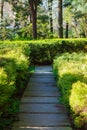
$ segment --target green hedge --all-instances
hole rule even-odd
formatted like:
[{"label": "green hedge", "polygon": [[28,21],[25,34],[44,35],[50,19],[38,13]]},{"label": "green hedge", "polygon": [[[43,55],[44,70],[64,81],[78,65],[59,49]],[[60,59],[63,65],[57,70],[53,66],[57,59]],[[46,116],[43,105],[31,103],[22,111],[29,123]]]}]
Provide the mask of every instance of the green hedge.
[{"label": "green hedge", "polygon": [[61,92],[63,104],[64,103],[68,109],[69,107],[72,112],[72,116],[74,119],[74,123],[76,127],[80,127],[84,126],[87,122],[87,53],[76,53],[68,54],[70,53],[65,53],[59,57],[57,57],[54,61],[53,65],[54,71],[55,77],[56,75],[57,82]]},{"label": "green hedge", "polygon": [[[9,44],[13,44],[20,45],[18,44],[22,45],[20,46],[27,45],[30,47],[30,59],[32,64],[48,64],[52,63],[55,56],[59,54],[61,54],[65,52],[76,52],[85,51],[86,53],[87,49],[87,39],[83,39],[79,38],[81,39],[62,39],[64,40],[60,39],[50,39],[40,40],[22,41],[4,41],[3,43]],[[2,43],[1,41],[0,43]]]},{"label": "green hedge", "polygon": [[22,46],[23,45],[14,44],[10,44],[2,43],[4,44],[0,44],[0,126],[1,130],[3,126],[3,121],[5,126],[5,123],[9,123],[8,121],[4,122],[5,118],[3,118],[4,114],[8,119],[8,116],[14,114],[14,111],[16,111],[16,107],[17,103],[15,99],[12,97],[22,89],[23,89],[25,80],[26,80],[29,67],[30,62],[29,61],[29,52],[30,52],[29,48],[27,44]]},{"label": "green hedge", "polygon": [[50,39],[46,40],[40,40],[29,42],[28,43],[30,47],[31,51],[30,50],[31,63],[36,64],[47,64],[52,63],[55,56],[59,54],[61,54],[65,52],[76,52],[83,51],[87,51],[87,39],[63,39],[65,40],[59,39],[53,39],[49,40]]}]

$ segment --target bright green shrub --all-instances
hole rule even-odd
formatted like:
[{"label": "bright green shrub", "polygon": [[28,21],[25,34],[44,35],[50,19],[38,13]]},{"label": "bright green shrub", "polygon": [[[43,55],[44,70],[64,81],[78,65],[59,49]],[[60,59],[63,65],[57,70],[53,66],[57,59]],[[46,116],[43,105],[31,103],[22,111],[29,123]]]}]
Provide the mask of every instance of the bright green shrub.
[{"label": "bright green shrub", "polygon": [[30,49],[27,43],[26,45],[26,42],[21,42],[23,41],[18,42],[14,41],[15,42],[8,41],[4,41],[6,42],[1,42],[0,45],[0,54],[4,54],[12,50],[18,51],[18,50],[22,52],[22,53],[28,57],[29,57],[30,51]]},{"label": "bright green shrub", "polygon": [[10,115],[14,114],[15,111],[16,113],[16,108],[17,104],[14,98],[13,98],[15,94],[21,91],[25,86],[25,84],[24,84],[27,77],[28,72],[29,72],[28,70],[30,62],[29,59],[29,48],[27,44],[23,46],[23,45],[14,44],[10,44],[2,43],[4,44],[0,44],[0,122],[3,122],[1,123],[0,124],[0,128],[1,128],[4,126],[2,125],[4,121],[2,121],[6,119],[2,118],[4,114],[6,114],[5,117],[7,114],[7,119],[9,114]]},{"label": "bright green shrub", "polygon": [[72,111],[76,112],[75,113],[75,118],[74,116],[75,120],[74,121],[76,126],[79,127],[85,124],[86,122],[87,124],[87,84],[86,84],[83,82],[77,81],[79,82],[77,82],[73,84],[71,93],[70,98],[70,104]]},{"label": "bright green shrub", "polygon": [[62,95],[62,100],[65,105],[72,110],[73,118],[74,118],[74,122],[77,127],[82,127],[86,122],[87,124],[87,53],[76,53],[68,54],[70,53],[66,53],[58,57],[54,60],[54,64],[53,65],[54,71],[57,81],[59,87]]},{"label": "bright green shrub", "polygon": [[72,74],[64,74],[61,78],[60,76],[58,83],[61,88],[60,87],[61,91],[61,94],[62,92],[63,98],[62,97],[63,101],[68,108],[69,105],[69,99],[71,92],[70,90],[72,89],[72,84],[77,81],[80,80],[81,80],[81,76],[80,75]]},{"label": "bright green shrub", "polygon": [[9,79],[10,77],[9,78],[6,72],[3,68],[0,68],[0,106],[2,106],[6,104],[9,99],[12,95],[14,90],[15,90],[15,82],[14,81]]},{"label": "bright green shrub", "polygon": [[1,63],[3,64],[0,64],[0,113],[3,113],[1,114],[6,113],[7,113],[7,112],[9,108],[9,101],[11,100],[12,96],[14,93],[16,89],[16,78],[17,76],[16,71],[13,60],[9,60],[4,58]]},{"label": "bright green shrub", "polygon": [[28,56],[27,58],[19,49],[17,50],[13,50],[6,53],[6,55],[4,55],[6,58],[13,59],[15,63],[15,66],[11,69],[15,68],[13,69],[16,69],[16,73],[17,75],[16,80],[17,84],[20,84],[20,87],[23,87],[23,82],[25,81],[28,70],[29,64]]}]

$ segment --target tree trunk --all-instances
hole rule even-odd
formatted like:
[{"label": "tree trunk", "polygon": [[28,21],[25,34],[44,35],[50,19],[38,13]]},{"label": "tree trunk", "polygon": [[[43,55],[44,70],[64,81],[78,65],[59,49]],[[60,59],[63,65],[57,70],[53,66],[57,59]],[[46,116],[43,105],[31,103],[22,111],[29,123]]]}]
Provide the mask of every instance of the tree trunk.
[{"label": "tree trunk", "polygon": [[53,25],[52,12],[52,4],[53,0],[48,0],[48,5],[49,17],[50,27],[50,31],[53,35]]},{"label": "tree trunk", "polygon": [[67,21],[66,24],[66,36],[64,37],[68,38],[68,29],[69,25]]},{"label": "tree trunk", "polygon": [[63,16],[62,5],[62,0],[58,0],[58,30],[59,38],[63,38],[63,21],[62,14]]},{"label": "tree trunk", "polygon": [[35,9],[32,13],[32,19],[33,31],[33,38],[36,39],[37,39],[37,11]]},{"label": "tree trunk", "polygon": [[30,23],[32,23],[32,19],[31,12],[29,16],[30,18]]},{"label": "tree trunk", "polygon": [[4,0],[1,0],[1,21],[3,18],[3,10],[4,4]]},{"label": "tree trunk", "polygon": [[30,7],[32,20],[32,27],[33,35],[33,39],[37,39],[37,0],[36,1],[30,0],[28,0]]},{"label": "tree trunk", "polygon": [[87,22],[87,17],[85,16],[86,17],[82,17],[82,23],[85,36],[83,37],[87,38],[87,25],[86,20]]}]

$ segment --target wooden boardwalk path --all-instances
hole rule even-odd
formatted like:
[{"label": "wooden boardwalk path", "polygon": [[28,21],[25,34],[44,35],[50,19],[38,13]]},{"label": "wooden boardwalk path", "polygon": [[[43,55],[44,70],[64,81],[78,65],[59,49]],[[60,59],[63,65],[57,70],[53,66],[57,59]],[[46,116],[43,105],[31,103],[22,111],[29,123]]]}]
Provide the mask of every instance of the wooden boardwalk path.
[{"label": "wooden boardwalk path", "polygon": [[27,87],[21,100],[19,116],[19,121],[18,121],[13,124],[13,129],[11,130],[72,130],[72,129],[67,116],[67,113],[64,107],[60,102],[59,99],[60,95],[57,87],[54,78],[52,71],[52,67],[50,66],[38,66],[40,67],[36,67],[35,72],[32,76]]}]

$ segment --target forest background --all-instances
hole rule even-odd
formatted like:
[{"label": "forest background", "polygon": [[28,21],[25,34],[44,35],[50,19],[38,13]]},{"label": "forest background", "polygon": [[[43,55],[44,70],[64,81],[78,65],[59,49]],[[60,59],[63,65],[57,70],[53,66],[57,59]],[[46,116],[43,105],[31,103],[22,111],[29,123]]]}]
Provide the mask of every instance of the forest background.
[{"label": "forest background", "polygon": [[62,38],[74,38],[87,37],[87,2],[86,0],[82,1],[84,0],[0,0],[0,30],[1,28],[0,35],[0,39],[3,40],[9,39],[10,40],[20,40],[39,39],[59,37]]}]

